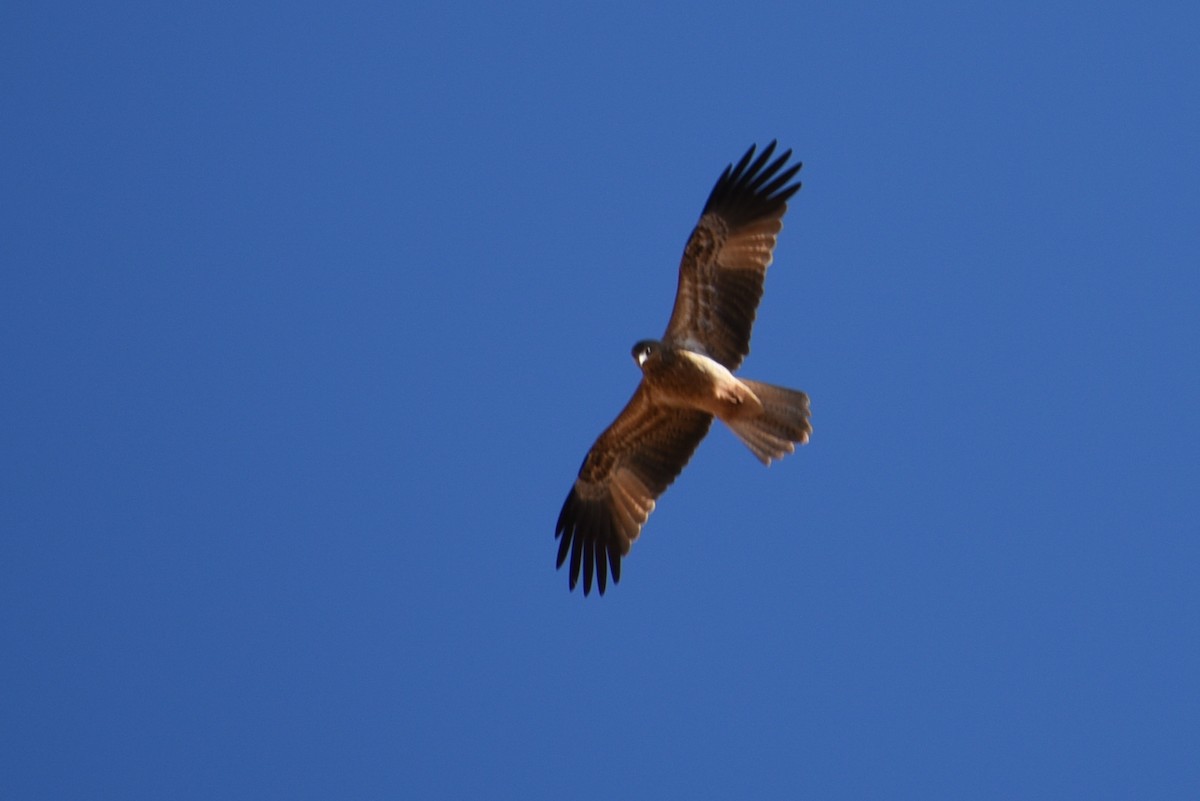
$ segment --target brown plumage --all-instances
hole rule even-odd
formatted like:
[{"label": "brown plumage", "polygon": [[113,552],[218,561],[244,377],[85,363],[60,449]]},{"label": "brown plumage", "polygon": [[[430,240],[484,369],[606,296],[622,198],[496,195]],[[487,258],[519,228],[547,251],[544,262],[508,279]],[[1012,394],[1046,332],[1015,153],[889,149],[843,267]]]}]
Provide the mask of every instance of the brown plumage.
[{"label": "brown plumage", "polygon": [[585,596],[595,582],[603,595],[610,570],[614,583],[620,580],[621,563],[661,495],[686,465],[716,416],[726,423],[764,465],[794,451],[811,433],[808,396],[801,392],[733,376],[748,352],[751,330],[788,200],[801,186],[790,182],[802,166],[798,163],[784,169],[791,150],[772,160],[774,141],[756,157],[753,145],[736,165],[728,166],[716,183],[684,250],[674,308],[662,341],[644,340],[634,345],[633,354],[644,376],[629,404],[594,443],[561,510],[556,527],[558,568],[569,558],[569,587],[574,590],[582,570]]}]

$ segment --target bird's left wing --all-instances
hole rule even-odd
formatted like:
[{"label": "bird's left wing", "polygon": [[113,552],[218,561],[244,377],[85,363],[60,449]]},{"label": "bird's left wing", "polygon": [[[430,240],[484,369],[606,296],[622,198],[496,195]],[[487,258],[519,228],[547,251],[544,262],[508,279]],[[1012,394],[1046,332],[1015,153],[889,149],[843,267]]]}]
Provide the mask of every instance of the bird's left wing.
[{"label": "bird's left wing", "polygon": [[800,187],[799,182],[789,183],[802,166],[798,163],[784,169],[791,150],[770,161],[776,146],[773,141],[755,158],[755,147],[751,147],[737,164],[728,166],[718,180],[687,243],[680,267],[676,300],[664,339],[692,350],[700,350],[729,369],[735,371],[749,351],[750,336],[767,271],[789,199]]},{"label": "bird's left wing", "polygon": [[656,498],[664,492],[685,466],[710,427],[713,416],[701,411],[655,405],[643,382],[617,419],[601,434],[585,458],[575,482],[561,510],[556,527],[556,538],[561,538],[556,562],[559,569],[570,555],[569,586],[574,590],[582,567],[585,596],[590,592],[595,576],[600,594],[604,594],[610,568],[614,583],[619,581],[622,556],[626,555],[655,505]]}]

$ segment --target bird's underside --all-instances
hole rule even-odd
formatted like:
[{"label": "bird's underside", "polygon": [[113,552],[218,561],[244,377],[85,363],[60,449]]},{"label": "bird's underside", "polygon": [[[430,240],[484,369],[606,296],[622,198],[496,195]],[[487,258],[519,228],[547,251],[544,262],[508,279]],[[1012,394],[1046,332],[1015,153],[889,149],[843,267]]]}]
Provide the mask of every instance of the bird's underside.
[{"label": "bird's underside", "polygon": [[785,166],[790,150],[773,161],[774,141],[755,159],[753,146],[736,165],[728,166],[714,187],[698,223],[684,249],[675,306],[662,341],[645,340],[634,345],[633,355],[644,375],[628,405],[594,443],[561,510],[556,527],[559,568],[569,559],[569,586],[574,589],[582,572],[585,596],[596,582],[602,595],[610,572],[615,583],[620,579],[621,563],[661,495],[684,468],[716,417],[722,420],[765,465],[791,452],[810,437],[809,402],[805,393],[737,377],[733,374],[749,351],[750,333],[788,198],[799,189],[799,182],[789,184],[802,165]]}]

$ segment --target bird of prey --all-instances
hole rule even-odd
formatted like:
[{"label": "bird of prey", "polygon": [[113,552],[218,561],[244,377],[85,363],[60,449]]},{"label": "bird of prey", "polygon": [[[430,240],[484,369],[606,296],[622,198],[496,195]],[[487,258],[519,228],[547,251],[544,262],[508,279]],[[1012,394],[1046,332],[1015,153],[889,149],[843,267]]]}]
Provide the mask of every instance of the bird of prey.
[{"label": "bird of prey", "polygon": [[582,572],[585,597],[595,581],[602,596],[610,569],[614,583],[619,582],[621,563],[661,495],[685,467],[716,416],[725,423],[764,465],[791,453],[811,435],[809,400],[806,393],[733,376],[749,350],[751,329],[788,200],[801,186],[791,182],[802,164],[785,167],[790,150],[771,161],[776,145],[772,141],[756,158],[753,145],[735,165],[728,165],[717,181],[684,248],[674,308],[662,340],[640,340],[631,350],[643,378],[626,407],[596,441],[584,460],[556,523],[558,568],[569,558],[569,586],[573,591]]}]

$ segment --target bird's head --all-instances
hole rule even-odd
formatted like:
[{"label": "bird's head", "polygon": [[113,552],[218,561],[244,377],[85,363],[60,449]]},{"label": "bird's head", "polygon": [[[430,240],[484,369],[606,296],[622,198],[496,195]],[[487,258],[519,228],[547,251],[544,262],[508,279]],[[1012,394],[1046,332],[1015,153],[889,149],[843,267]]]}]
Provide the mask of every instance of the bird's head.
[{"label": "bird's head", "polygon": [[645,362],[659,351],[661,347],[661,343],[655,340],[641,340],[634,345],[632,351],[632,355],[635,361],[640,367],[644,366]]}]

